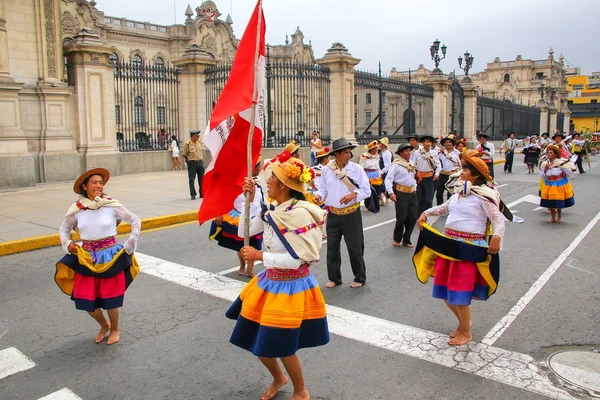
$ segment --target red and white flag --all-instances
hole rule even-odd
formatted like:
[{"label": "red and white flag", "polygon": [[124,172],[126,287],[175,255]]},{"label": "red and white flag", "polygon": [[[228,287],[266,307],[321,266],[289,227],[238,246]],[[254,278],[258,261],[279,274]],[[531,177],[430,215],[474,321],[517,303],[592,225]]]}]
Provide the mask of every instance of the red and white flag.
[{"label": "red and white flag", "polygon": [[[265,60],[265,24],[259,0],[237,49],[230,75],[213,111],[202,140],[203,144],[211,151],[212,159],[203,178],[203,200],[198,213],[198,219],[200,224],[229,212],[236,197],[241,193],[245,177],[247,176],[247,155],[248,139],[251,123],[251,109],[253,101],[256,101],[255,114],[255,124],[252,140],[252,163],[255,164],[261,151],[263,135]],[[254,73],[257,38],[260,40],[257,70],[257,99],[252,99],[255,79]],[[260,35],[257,35],[259,20],[259,9],[261,14]]]}]

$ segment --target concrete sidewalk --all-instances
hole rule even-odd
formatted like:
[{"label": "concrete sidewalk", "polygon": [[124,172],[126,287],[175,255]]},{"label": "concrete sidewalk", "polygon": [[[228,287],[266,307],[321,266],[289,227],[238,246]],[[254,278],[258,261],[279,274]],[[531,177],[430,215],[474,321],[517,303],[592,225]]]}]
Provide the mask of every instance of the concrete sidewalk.
[{"label": "concrete sidewalk", "polygon": [[[73,182],[42,184],[29,188],[0,190],[0,246],[12,241],[58,233],[59,228],[69,207],[79,197],[72,190]],[[197,212],[201,200],[190,200],[188,185],[187,170],[124,175],[111,177],[104,191],[110,196],[118,200],[127,208],[143,220],[183,213]]]}]

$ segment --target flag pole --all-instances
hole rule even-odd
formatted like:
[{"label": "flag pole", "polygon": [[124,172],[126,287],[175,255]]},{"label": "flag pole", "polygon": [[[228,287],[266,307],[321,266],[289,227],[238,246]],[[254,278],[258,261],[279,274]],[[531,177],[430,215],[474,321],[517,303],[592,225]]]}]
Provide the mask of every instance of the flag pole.
[{"label": "flag pole", "polygon": [[[258,60],[260,52],[262,23],[262,0],[259,0],[258,19],[257,25],[256,44],[254,60],[254,83],[251,108],[250,123],[247,146],[247,175],[249,179],[252,179],[252,173],[253,169],[252,160],[252,151],[253,135],[255,126],[258,85]],[[244,246],[249,246],[250,216],[250,193],[247,191],[245,201],[244,228]]]}]

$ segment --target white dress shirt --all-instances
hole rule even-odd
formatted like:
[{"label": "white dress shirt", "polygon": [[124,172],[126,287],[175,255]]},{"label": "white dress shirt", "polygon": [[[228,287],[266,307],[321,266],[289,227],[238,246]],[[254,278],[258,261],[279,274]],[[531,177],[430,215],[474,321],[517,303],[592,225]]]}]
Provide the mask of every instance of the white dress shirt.
[{"label": "white dress shirt", "polygon": [[481,143],[477,148],[477,151],[479,151],[483,153],[482,159],[487,163],[492,162],[493,160],[493,156],[495,153],[495,147],[493,143],[491,142],[485,142],[483,145],[489,150],[483,150]]},{"label": "white dress shirt", "polygon": [[414,162],[413,163],[416,167],[417,171],[422,172],[434,172],[435,176],[439,176],[441,170],[441,166],[437,151],[430,149],[428,153],[432,156],[434,163],[434,169],[432,170],[431,166],[428,160],[423,157],[423,154],[427,154],[424,149],[420,149],[419,151],[415,151],[413,158]]},{"label": "white dress shirt", "polygon": [[392,194],[394,184],[397,184],[415,189],[417,185],[415,178],[414,172],[410,172],[405,168],[398,164],[394,163],[391,165],[385,180],[385,186],[387,193]]},{"label": "white dress shirt", "polygon": [[387,149],[384,149],[381,154],[381,158],[383,159],[383,163],[384,167],[382,171],[382,173],[387,173],[391,165],[393,160],[393,156],[391,152]]},{"label": "white dress shirt", "polygon": [[442,171],[451,172],[455,170],[461,166],[460,156],[460,152],[454,148],[447,156],[445,153],[445,149],[440,152],[439,157],[442,169]]},{"label": "white dress shirt", "polygon": [[316,195],[325,200],[325,205],[336,208],[343,208],[348,207],[371,196],[370,182],[364,170],[356,163],[350,161],[342,170],[346,172],[347,176],[358,186],[354,191],[358,196],[345,205],[340,203],[341,198],[351,193],[350,189],[343,183],[341,179],[337,177],[333,169],[327,167],[323,167],[321,177],[320,186]]}]

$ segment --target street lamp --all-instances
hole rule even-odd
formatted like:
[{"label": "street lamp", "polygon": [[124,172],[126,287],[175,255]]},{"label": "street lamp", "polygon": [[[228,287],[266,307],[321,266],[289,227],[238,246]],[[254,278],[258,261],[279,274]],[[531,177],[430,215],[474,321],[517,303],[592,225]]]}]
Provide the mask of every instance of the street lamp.
[{"label": "street lamp", "polygon": [[464,54],[464,60],[465,62],[464,67],[462,66],[463,58],[462,56],[459,56],[458,59],[459,68],[463,70],[465,73],[465,75],[462,81],[467,83],[471,83],[472,81],[468,76],[470,68],[471,68],[473,63],[474,58],[467,50]]},{"label": "street lamp", "polygon": [[430,51],[431,57],[434,62],[435,66],[434,70],[431,72],[434,74],[442,74],[441,68],[440,70],[439,68],[439,64],[441,60],[445,59],[447,47],[444,45],[441,46],[442,56],[441,58],[439,55],[440,46],[440,42],[437,38],[430,47]]}]

